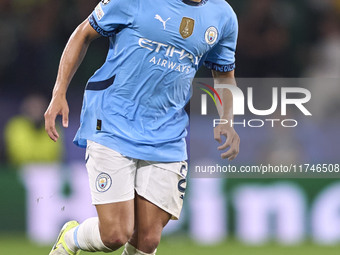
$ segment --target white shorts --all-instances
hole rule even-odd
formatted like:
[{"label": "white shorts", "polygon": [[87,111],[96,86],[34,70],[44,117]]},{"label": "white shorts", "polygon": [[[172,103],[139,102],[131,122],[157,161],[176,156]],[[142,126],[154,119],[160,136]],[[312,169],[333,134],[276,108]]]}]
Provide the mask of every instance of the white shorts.
[{"label": "white shorts", "polygon": [[163,163],[140,160],[126,157],[115,151],[109,148],[89,140],[86,152],[86,165],[89,177],[90,186],[92,197],[92,202],[94,205],[120,202],[131,200],[135,198],[135,192],[171,215],[171,219],[178,219],[183,205],[183,201],[186,187],[187,165],[186,161],[180,162]]}]

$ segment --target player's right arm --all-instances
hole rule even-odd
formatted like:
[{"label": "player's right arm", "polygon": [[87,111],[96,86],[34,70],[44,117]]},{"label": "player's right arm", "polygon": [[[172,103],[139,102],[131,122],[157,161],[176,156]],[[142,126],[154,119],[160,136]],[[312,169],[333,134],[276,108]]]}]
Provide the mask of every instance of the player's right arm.
[{"label": "player's right arm", "polygon": [[66,97],[66,93],[69,85],[74,75],[85,56],[89,45],[92,41],[100,36],[100,34],[94,30],[87,19],[78,26],[71,36],[63,52],[60,63],[56,82],[54,87],[51,101],[44,115],[45,119],[45,129],[51,139],[55,142],[58,140],[59,136],[55,126],[55,122],[57,115],[62,115],[62,124],[64,128],[68,127],[68,117],[69,109]]}]

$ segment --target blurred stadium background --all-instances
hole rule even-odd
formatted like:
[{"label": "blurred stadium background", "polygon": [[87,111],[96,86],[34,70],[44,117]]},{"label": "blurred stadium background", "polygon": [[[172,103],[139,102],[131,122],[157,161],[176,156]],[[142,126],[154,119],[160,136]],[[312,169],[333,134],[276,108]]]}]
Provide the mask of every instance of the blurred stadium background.
[{"label": "blurred stadium background", "polygon": [[[91,45],[84,61],[70,87],[68,95],[70,110],[70,127],[62,131],[61,143],[52,144],[44,133],[42,116],[51,94],[57,71],[60,56],[69,36],[79,23],[86,18],[98,2],[97,0],[0,0],[0,217],[0,254],[47,254],[54,239],[64,221],[75,218],[80,221],[96,213],[90,203],[86,171],[84,167],[84,151],[74,146],[71,141],[78,127],[83,90],[87,80],[105,60],[108,44],[107,39],[101,37]],[[340,246],[340,180],[334,179],[189,179],[188,192],[181,220],[168,225],[165,231],[159,254],[315,254],[338,254]],[[236,76],[244,78],[269,78],[273,77],[296,78],[314,78],[332,80],[334,85],[326,88],[317,83],[310,85],[309,90],[321,100],[313,109],[322,118],[305,127],[301,133],[285,132],[263,132],[240,131],[242,142],[238,163],[255,164],[264,159],[274,163],[283,157],[286,162],[298,162],[302,157],[304,162],[317,163],[339,163],[339,127],[340,63],[340,0],[229,0],[239,17],[240,31],[238,47]],[[197,77],[210,77],[210,71],[202,68]],[[329,122],[327,126],[320,124],[325,120]]]}]

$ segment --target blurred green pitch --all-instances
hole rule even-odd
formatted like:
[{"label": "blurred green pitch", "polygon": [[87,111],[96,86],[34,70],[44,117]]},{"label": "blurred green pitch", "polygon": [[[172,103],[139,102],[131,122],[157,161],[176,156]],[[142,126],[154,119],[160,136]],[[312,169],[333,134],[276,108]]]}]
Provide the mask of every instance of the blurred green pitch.
[{"label": "blurred green pitch", "polygon": [[[247,255],[245,254],[254,255],[300,255],[304,254],[313,255],[339,255],[340,250],[340,246],[327,247],[319,246],[309,243],[298,246],[290,247],[286,247],[275,244],[254,247],[250,246],[244,246],[236,241],[228,240],[219,245],[210,247],[200,246],[184,236],[180,236],[176,238],[172,237],[163,238],[162,242],[158,249],[157,255],[225,255]],[[0,254],[7,255],[48,255],[51,247],[41,247],[29,242],[23,235],[3,234],[0,237]],[[121,255],[122,249],[111,254]],[[86,252],[81,252],[81,254],[91,254]],[[94,253],[97,254],[106,254],[104,253]]]}]

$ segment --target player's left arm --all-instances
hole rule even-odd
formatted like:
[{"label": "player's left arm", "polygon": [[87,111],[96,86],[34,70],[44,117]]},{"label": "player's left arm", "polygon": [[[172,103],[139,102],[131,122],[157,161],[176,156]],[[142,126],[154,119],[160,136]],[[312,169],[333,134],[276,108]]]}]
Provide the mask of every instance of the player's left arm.
[{"label": "player's left arm", "polygon": [[[226,15],[223,16],[225,23],[224,29],[220,28],[219,32],[220,34],[218,38],[220,38],[209,52],[203,62],[206,67],[212,70],[215,85],[220,84],[232,85],[236,86],[236,83],[234,75],[235,65],[235,56],[238,34],[238,23],[236,14],[231,7],[226,9]],[[227,89],[216,89],[221,98],[222,104],[217,106],[220,118],[228,121],[228,124],[220,124],[214,128],[214,137],[221,145],[223,135],[227,138],[225,143],[217,148],[219,150],[225,151],[221,154],[222,159],[229,159],[229,161],[235,159],[239,152],[240,139],[238,135],[231,124],[230,124],[233,119],[233,97],[231,92]],[[214,36],[218,36],[215,30],[215,35],[213,31]]]},{"label": "player's left arm", "polygon": [[[215,88],[220,96],[222,101],[222,105],[217,104],[217,109],[221,119],[228,120],[228,124],[220,124],[214,128],[214,139],[221,144],[222,140],[221,136],[225,136],[227,138],[225,143],[217,148],[224,151],[228,148],[230,149],[221,154],[222,159],[227,159],[230,161],[236,158],[239,152],[240,139],[238,135],[230,123],[233,118],[233,98],[232,94],[229,89],[221,89]],[[212,72],[214,79],[214,84],[224,84],[237,86],[234,75],[234,70],[227,72],[220,72],[213,70]]]}]

